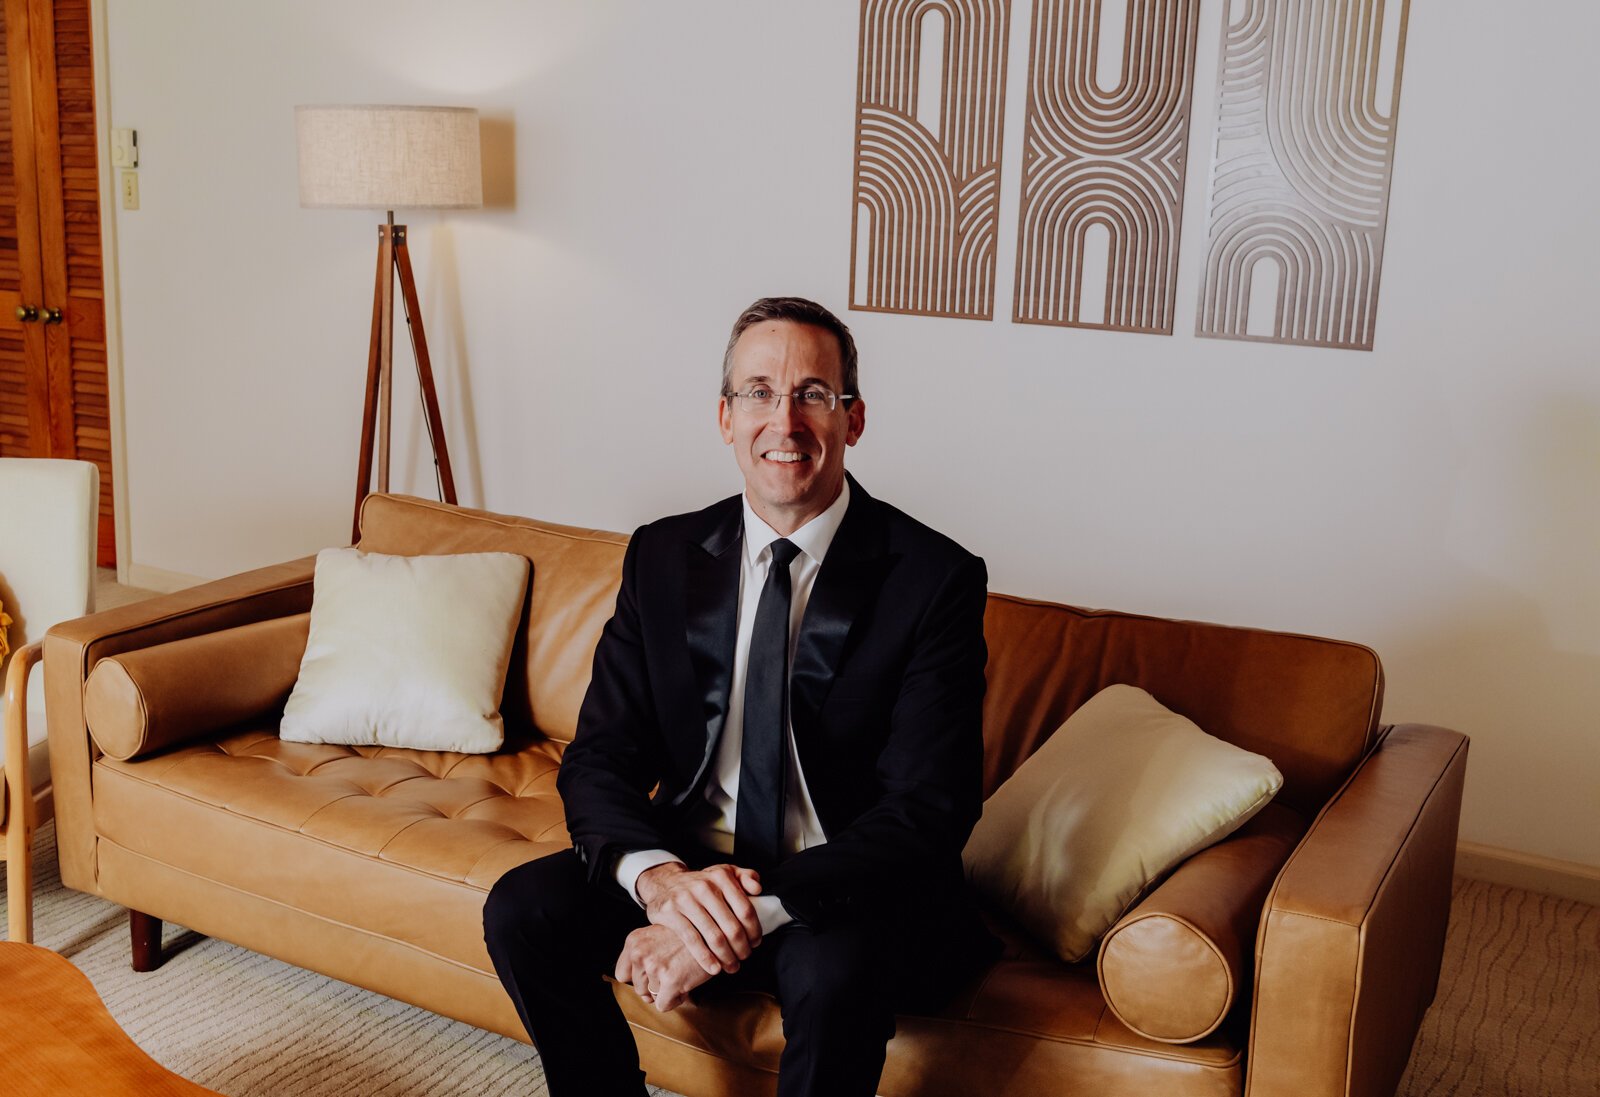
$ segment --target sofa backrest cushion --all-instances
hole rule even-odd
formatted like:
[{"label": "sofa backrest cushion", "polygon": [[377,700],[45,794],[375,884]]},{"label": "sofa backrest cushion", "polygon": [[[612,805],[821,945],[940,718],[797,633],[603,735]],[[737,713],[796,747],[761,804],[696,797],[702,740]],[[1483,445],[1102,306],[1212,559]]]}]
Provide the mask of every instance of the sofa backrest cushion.
[{"label": "sofa backrest cushion", "polygon": [[371,495],[362,503],[360,549],[367,552],[409,555],[499,551],[521,553],[533,563],[529,592],[511,657],[502,705],[508,743],[530,728],[564,742],[573,738],[598,639],[614,608],[627,536],[456,507],[406,496]]},{"label": "sofa backrest cushion", "polygon": [[1190,719],[1207,733],[1272,759],[1286,779],[1277,800],[1310,817],[1352,770],[1376,736],[1383,692],[1382,670],[1375,652],[1357,644],[1297,635],[1078,608],[991,593],[984,622],[988,652],[985,710],[985,796],[991,793],[1078,707],[1109,685],[1128,684],[1147,690],[1164,706]]},{"label": "sofa backrest cushion", "polygon": [[[1272,759],[1286,779],[1278,800],[1309,817],[1354,768],[1376,734],[1384,681],[1378,659],[1370,649],[1341,641],[1095,610],[991,594],[984,623],[989,650],[985,712],[985,794],[990,793],[1083,703],[1110,684],[1136,685],[1213,735]],[[502,707],[509,743],[524,728],[564,741],[572,740],[599,636],[615,605],[627,536],[456,507],[407,496],[371,495],[362,506],[360,547],[363,551],[404,554],[498,551],[522,552],[533,564],[529,595],[513,654]]]}]

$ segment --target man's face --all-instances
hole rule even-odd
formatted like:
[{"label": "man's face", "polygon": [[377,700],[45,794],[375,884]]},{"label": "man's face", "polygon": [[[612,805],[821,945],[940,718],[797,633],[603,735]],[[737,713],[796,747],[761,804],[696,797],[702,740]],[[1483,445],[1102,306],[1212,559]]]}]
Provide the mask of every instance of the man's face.
[{"label": "man's face", "polygon": [[[794,400],[785,398],[769,413],[754,413],[747,407],[748,401],[724,398],[719,403],[719,422],[724,442],[732,445],[745,480],[747,496],[755,512],[781,535],[793,532],[832,504],[843,484],[845,447],[855,445],[865,427],[865,409],[862,400],[839,401],[833,410],[799,408]],[[743,332],[733,350],[728,390],[738,394],[762,387],[787,395],[817,384],[843,396],[841,359],[836,338],[823,328],[786,321],[761,321]]]}]

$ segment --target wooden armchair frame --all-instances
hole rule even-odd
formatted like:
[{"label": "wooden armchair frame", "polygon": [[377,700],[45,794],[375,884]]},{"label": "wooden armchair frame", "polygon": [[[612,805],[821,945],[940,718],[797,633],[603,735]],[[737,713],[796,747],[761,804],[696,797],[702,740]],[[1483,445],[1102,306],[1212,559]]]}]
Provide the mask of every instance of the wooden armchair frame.
[{"label": "wooden armchair frame", "polygon": [[16,651],[10,660],[5,679],[4,706],[4,818],[0,820],[0,833],[4,836],[8,906],[8,936],[11,941],[27,943],[32,941],[32,867],[31,844],[36,821],[42,814],[34,800],[51,796],[49,787],[36,791],[31,787],[27,735],[27,692],[30,675],[42,658],[42,644],[36,641]]}]

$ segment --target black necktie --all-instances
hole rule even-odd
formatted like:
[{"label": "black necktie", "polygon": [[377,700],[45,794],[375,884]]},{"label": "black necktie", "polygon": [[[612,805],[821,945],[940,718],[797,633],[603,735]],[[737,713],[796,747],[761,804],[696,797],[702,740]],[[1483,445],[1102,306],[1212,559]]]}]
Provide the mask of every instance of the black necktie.
[{"label": "black necktie", "polygon": [[765,868],[778,864],[782,847],[787,754],[787,684],[789,626],[791,597],[790,564],[800,549],[784,538],[770,544],[772,559],[756,612],[748,657],[744,703],[741,762],[735,821],[735,861],[748,867]]}]

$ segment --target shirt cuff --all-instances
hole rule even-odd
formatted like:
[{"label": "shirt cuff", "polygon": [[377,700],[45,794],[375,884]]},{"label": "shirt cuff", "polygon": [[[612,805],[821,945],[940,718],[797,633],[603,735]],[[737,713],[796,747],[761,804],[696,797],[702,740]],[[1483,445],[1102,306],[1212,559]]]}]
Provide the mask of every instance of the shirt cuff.
[{"label": "shirt cuff", "polygon": [[751,900],[758,916],[763,937],[795,920],[776,895],[757,895]]},{"label": "shirt cuff", "polygon": [[613,871],[615,880],[622,888],[642,909],[645,905],[638,895],[636,887],[639,876],[650,869],[666,863],[684,863],[678,856],[666,850],[653,849],[626,853],[617,858]]}]

